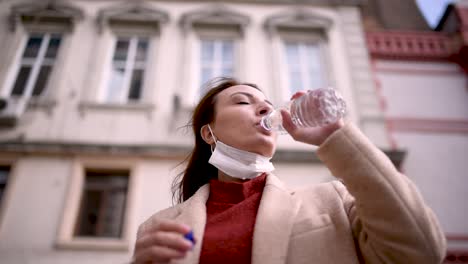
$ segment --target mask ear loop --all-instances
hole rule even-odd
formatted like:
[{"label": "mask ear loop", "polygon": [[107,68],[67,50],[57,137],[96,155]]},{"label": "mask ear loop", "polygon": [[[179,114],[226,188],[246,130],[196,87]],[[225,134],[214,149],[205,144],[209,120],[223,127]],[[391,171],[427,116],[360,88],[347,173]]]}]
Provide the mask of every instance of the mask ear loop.
[{"label": "mask ear loop", "polygon": [[[207,124],[209,130],[211,134],[214,139],[214,142],[216,146],[217,137],[216,139],[216,137],[212,131],[211,126],[210,128],[210,124]],[[211,151],[213,154],[214,150],[214,146],[212,145],[210,145]]]}]

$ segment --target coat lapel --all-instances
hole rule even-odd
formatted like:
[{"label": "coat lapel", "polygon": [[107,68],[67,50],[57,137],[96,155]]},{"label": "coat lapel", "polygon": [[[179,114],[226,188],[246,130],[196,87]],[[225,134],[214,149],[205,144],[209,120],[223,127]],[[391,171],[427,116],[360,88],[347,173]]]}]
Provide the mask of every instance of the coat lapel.
[{"label": "coat lapel", "polygon": [[209,184],[205,184],[189,199],[184,203],[181,209],[181,213],[175,219],[180,222],[189,225],[193,229],[194,237],[196,242],[191,252],[184,258],[178,261],[175,261],[175,263],[182,264],[194,264],[199,263],[200,256],[203,236],[205,230],[206,222],[206,202],[209,196]]},{"label": "coat lapel", "polygon": [[254,230],[252,254],[252,264],[259,264],[263,263],[276,264],[284,264],[286,260],[290,235],[295,217],[299,209],[300,203],[285,189],[283,184],[276,176],[269,174],[266,181],[258,211]]}]

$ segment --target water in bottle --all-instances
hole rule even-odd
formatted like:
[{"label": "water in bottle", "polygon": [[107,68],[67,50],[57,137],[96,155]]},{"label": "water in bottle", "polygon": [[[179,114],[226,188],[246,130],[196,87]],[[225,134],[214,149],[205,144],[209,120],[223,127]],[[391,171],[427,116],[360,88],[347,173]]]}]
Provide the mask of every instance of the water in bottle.
[{"label": "water in bottle", "polygon": [[287,133],[282,125],[282,117],[280,111],[282,109],[289,111],[293,122],[298,126],[305,127],[318,127],[337,122],[341,118],[345,116],[346,112],[346,104],[343,98],[335,89],[329,88],[319,88],[321,89],[309,90],[303,95],[291,101],[285,106],[275,110],[262,118],[261,125],[264,129],[268,130],[277,131],[281,133]]}]

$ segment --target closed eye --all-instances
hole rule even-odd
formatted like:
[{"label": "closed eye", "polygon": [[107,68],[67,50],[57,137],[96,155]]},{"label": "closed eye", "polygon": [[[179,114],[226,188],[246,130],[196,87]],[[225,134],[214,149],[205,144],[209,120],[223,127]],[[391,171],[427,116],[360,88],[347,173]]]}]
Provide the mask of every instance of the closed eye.
[{"label": "closed eye", "polygon": [[241,101],[243,102],[239,102],[236,104],[240,104],[247,105],[251,103],[243,101]]}]

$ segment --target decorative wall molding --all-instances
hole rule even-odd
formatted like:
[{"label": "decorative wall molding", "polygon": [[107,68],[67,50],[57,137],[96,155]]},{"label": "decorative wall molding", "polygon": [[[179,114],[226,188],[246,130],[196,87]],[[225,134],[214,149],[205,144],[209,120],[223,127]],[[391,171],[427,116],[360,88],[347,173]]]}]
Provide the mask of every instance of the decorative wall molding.
[{"label": "decorative wall molding", "polygon": [[57,1],[50,0],[48,1],[36,1],[33,3],[23,3],[12,6],[9,18],[10,26],[11,31],[15,31],[19,24],[31,25],[44,24],[51,25],[49,24],[55,25],[60,24],[62,29],[68,31],[72,31],[77,20],[80,20],[85,16],[82,10],[76,7],[70,5],[57,2]]},{"label": "decorative wall molding", "polygon": [[243,32],[250,22],[250,17],[228,8],[223,5],[218,4],[210,7],[189,12],[182,15],[179,23],[185,33],[191,31],[194,25],[204,25],[227,26],[237,26]]},{"label": "decorative wall molding", "polygon": [[[2,154],[25,155],[64,156],[68,155],[73,156],[75,155],[117,157],[140,157],[161,159],[174,160],[183,160],[192,150],[192,146],[180,146],[157,144],[134,145],[128,144],[94,144],[71,142],[47,142],[43,141],[31,142],[27,142],[19,140],[0,141],[0,147]],[[321,163],[314,151],[277,149],[275,155],[271,161],[275,162],[304,163]],[[382,150],[391,160],[398,169],[405,158],[406,152],[401,150]]]},{"label": "decorative wall molding", "polygon": [[265,29],[271,34],[275,33],[278,29],[282,27],[287,28],[322,30],[325,32],[330,29],[333,24],[332,19],[323,16],[315,12],[307,11],[301,9],[297,9],[292,11],[276,14],[269,17],[265,20],[264,25]]},{"label": "decorative wall molding", "polygon": [[371,56],[375,58],[398,59],[409,59],[432,60],[448,60],[454,53],[454,46],[452,38],[442,33],[430,32],[414,32],[392,31],[384,31],[380,32],[366,32],[367,45]]},{"label": "decorative wall molding", "polygon": [[98,23],[100,32],[102,32],[106,26],[115,24],[116,25],[134,26],[145,27],[149,27],[157,30],[161,24],[167,23],[169,20],[169,16],[167,12],[159,9],[155,9],[147,5],[144,2],[138,1],[129,4],[125,4],[107,8],[100,10],[98,14],[97,23]]},{"label": "decorative wall molding", "polygon": [[389,129],[393,131],[412,131],[432,133],[468,133],[468,120],[442,119],[415,118],[404,117],[387,117],[386,119]]}]

